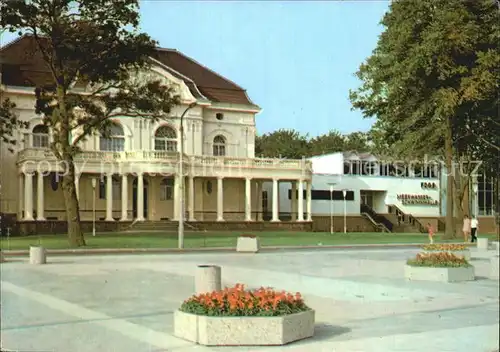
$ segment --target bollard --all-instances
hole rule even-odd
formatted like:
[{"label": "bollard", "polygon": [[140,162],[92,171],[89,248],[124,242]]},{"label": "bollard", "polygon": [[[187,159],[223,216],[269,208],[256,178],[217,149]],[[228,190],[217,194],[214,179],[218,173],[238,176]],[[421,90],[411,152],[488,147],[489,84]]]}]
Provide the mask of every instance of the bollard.
[{"label": "bollard", "polygon": [[488,246],[489,246],[488,242],[488,238],[478,238],[477,241],[477,249],[482,250],[488,250]]},{"label": "bollard", "polygon": [[213,265],[198,265],[196,272],[195,281],[195,288],[196,294],[201,294],[209,292],[221,290],[221,267]]},{"label": "bollard", "polygon": [[40,246],[30,246],[30,264],[38,265],[42,264],[46,264],[46,249]]}]

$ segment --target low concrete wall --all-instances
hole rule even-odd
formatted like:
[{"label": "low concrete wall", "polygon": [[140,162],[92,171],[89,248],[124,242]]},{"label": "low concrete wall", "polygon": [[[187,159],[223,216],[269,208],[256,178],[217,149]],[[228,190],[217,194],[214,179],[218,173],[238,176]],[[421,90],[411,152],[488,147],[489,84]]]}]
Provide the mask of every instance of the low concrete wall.
[{"label": "low concrete wall", "polygon": [[277,317],[212,317],[195,315],[177,311],[174,314],[174,336],[203,345],[210,346],[234,346],[279,345],[283,345],[295,341],[311,337],[314,335],[315,318],[315,312],[313,310],[290,315]]},{"label": "low concrete wall", "polygon": [[[498,234],[498,228],[495,222],[495,218],[492,216],[478,216],[479,226],[479,234]],[[420,216],[416,218],[425,226],[429,221],[434,228],[438,228],[437,225],[440,220],[443,225],[447,219],[444,217],[424,217]],[[460,220],[457,225],[457,232],[461,234],[462,224]],[[439,228],[440,232],[444,232],[444,228]]]},{"label": "low concrete wall", "polygon": [[[67,234],[67,221],[51,220],[47,221],[22,221],[18,222],[18,233],[12,233],[12,235],[23,235],[21,236],[40,234]],[[124,222],[116,221],[112,222],[100,221],[96,221],[96,232],[113,232],[122,231],[128,228],[132,222]],[[92,233],[93,221],[81,221],[82,229],[84,233]]]},{"label": "low concrete wall", "polygon": [[[377,232],[378,230],[368,219],[363,216],[360,215],[356,216],[346,216],[347,232]],[[318,232],[330,232],[330,224],[331,220],[330,216],[316,216],[312,215],[313,225],[313,231]],[[334,232],[344,232],[344,216],[334,216],[333,220],[333,224]]]},{"label": "low concrete wall", "polygon": [[405,265],[405,278],[411,281],[430,281],[449,282],[472,281],[475,279],[475,271],[473,266],[467,267],[451,267],[447,268],[425,267],[417,266]]},{"label": "low concrete wall", "polygon": [[247,222],[243,221],[226,221],[222,222],[212,221],[197,221],[195,222],[187,222],[191,225],[200,230],[213,231],[236,231],[243,230],[251,232],[252,231],[282,231],[305,232],[310,232],[313,228],[313,222],[307,222],[283,221],[278,222],[258,221]]},{"label": "low concrete wall", "polygon": [[[250,231],[281,231],[308,232],[312,231],[313,226],[312,222],[268,222],[262,221],[258,222],[228,221],[224,222],[208,221],[201,221],[189,223],[199,230],[212,231],[236,231],[241,230]],[[11,233],[12,236],[19,235],[52,234],[67,234],[67,221],[47,220],[49,221],[40,221],[18,222],[18,233]],[[112,222],[100,221],[96,221],[96,232],[115,232],[127,230],[133,222],[126,222],[116,221]],[[92,221],[81,221],[82,229],[85,233],[92,233]]]}]

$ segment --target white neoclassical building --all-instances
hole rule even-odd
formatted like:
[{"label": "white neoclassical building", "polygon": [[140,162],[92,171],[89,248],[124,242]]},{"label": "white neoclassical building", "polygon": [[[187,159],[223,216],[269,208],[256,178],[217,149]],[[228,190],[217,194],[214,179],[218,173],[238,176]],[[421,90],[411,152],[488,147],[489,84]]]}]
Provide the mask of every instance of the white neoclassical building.
[{"label": "white neoclassical building", "polygon": [[[262,182],[271,182],[273,189],[272,221],[279,222],[278,205],[278,181],[288,181],[310,191],[312,169],[310,161],[254,158],[255,118],[261,109],[251,101],[244,89],[176,50],[158,48],[151,70],[169,81],[181,97],[182,105],[175,107],[169,119],[157,122],[145,119],[123,117],[115,119],[110,136],[104,137],[97,132],[81,143],[82,152],[76,156],[77,188],[82,221],[96,219],[103,222],[117,222],[175,220],[179,218],[180,175],[178,174],[180,117],[189,105],[196,103],[184,116],[184,163],[186,218],[194,222],[262,222]],[[17,105],[17,112],[22,120],[29,122],[29,128],[15,132],[18,142],[13,153],[9,152],[7,146],[1,146],[0,197],[0,213],[16,216],[18,222],[65,222],[66,214],[62,191],[60,186],[62,167],[48,147],[52,139],[51,130],[42,124],[42,118],[34,113],[34,86],[43,83],[48,73],[34,47],[33,39],[25,35],[2,47],[1,87],[4,97],[10,97]],[[311,221],[310,197],[297,205],[303,210],[297,221]]]}]

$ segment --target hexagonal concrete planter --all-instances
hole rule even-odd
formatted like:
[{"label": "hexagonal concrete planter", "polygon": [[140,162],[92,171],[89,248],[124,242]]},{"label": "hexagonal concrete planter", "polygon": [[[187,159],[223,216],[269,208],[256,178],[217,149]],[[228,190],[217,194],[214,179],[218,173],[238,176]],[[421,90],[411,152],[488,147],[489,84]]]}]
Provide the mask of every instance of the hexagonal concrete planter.
[{"label": "hexagonal concrete planter", "polygon": [[429,281],[450,282],[471,281],[475,280],[475,271],[473,266],[465,267],[428,267],[405,265],[405,278],[412,281]]},{"label": "hexagonal concrete planter", "polygon": [[260,249],[260,242],[258,237],[247,237],[241,236],[243,237],[238,237],[237,241],[237,245],[236,252],[257,253]]},{"label": "hexagonal concrete planter", "polygon": [[299,313],[277,317],[213,317],[197,315],[176,311],[174,315],[174,335],[180,338],[203,345],[210,346],[239,346],[282,345],[314,336],[315,314],[314,310]]},{"label": "hexagonal concrete planter", "polygon": [[459,257],[463,257],[468,261],[472,260],[471,259],[471,253],[469,249],[465,249],[467,250],[459,251],[424,251],[424,253],[434,253],[445,252],[450,253],[454,255]]},{"label": "hexagonal concrete planter", "polygon": [[500,263],[500,256],[493,256],[490,260],[490,278],[495,280],[499,280],[499,275],[500,267],[499,269]]}]

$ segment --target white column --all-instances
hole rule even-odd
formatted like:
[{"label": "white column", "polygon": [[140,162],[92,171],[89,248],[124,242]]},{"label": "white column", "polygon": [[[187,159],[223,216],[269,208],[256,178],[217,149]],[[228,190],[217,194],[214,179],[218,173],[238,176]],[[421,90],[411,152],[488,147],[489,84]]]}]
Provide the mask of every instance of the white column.
[{"label": "white column", "polygon": [[144,176],[141,172],[137,176],[137,216],[136,220],[140,221],[144,221]]},{"label": "white column", "polygon": [[297,214],[298,210],[297,209],[297,183],[294,181],[292,181],[291,184],[291,220],[293,221],[297,221]]},{"label": "white column", "polygon": [[44,186],[43,173],[38,171],[37,176],[37,221],[45,221],[44,212]]},{"label": "white column", "polygon": [[79,183],[81,174],[75,173],[75,179],[74,181],[75,185],[75,189],[76,195],[78,200],[80,200]]},{"label": "white column", "polygon": [[306,208],[307,216],[307,221],[312,221],[312,181],[308,181],[307,184],[307,210]]},{"label": "white column", "polygon": [[113,203],[112,182],[112,174],[107,174],[106,177],[106,216],[105,221],[114,221],[112,211],[113,207]]},{"label": "white column", "polygon": [[24,199],[24,175],[25,174],[22,173],[18,174],[18,201],[19,199],[18,206],[18,218],[21,219],[23,218],[24,204],[25,206]]},{"label": "white column", "polygon": [[218,176],[217,181],[217,221],[224,221],[223,214],[223,178]]},{"label": "white column", "polygon": [[304,221],[304,215],[303,217],[304,211],[304,201],[303,203],[304,197],[303,195],[304,191],[304,184],[303,180],[298,180],[298,205],[298,221]]},{"label": "white column", "polygon": [[251,212],[251,178],[246,178],[245,181],[245,221],[252,221]]},{"label": "white column", "polygon": [[270,221],[276,222],[280,221],[279,218],[279,209],[278,205],[279,197],[279,189],[278,191],[279,184],[278,179],[273,179],[273,187],[272,194],[273,192],[272,207],[272,220]]},{"label": "white column", "polygon": [[33,173],[25,173],[24,192],[24,220],[26,221],[30,221],[34,220],[33,217]]},{"label": "white column", "polygon": [[128,175],[126,174],[122,174],[121,195],[121,217],[120,221],[127,221],[128,219]]},{"label": "white column", "polygon": [[188,217],[189,221],[196,221],[195,216],[195,199],[194,178],[193,176],[189,176],[189,183],[188,187],[189,187],[188,193],[189,197],[189,203],[188,207],[189,211],[189,215]]}]

